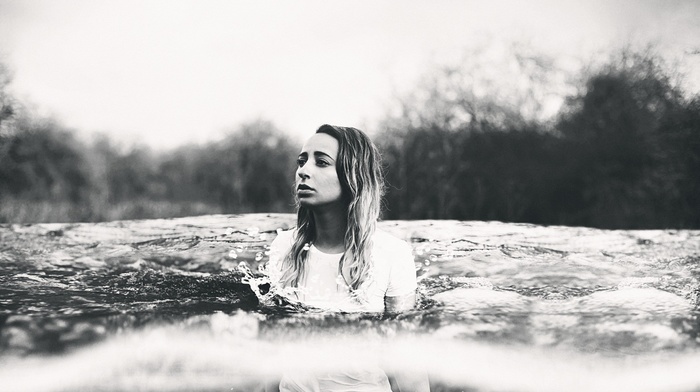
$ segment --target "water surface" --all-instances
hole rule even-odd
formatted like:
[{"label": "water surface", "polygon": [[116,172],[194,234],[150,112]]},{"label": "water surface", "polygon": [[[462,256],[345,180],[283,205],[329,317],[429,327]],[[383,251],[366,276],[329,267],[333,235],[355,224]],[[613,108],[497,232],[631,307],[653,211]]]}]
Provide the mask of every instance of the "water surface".
[{"label": "water surface", "polygon": [[285,214],[254,214],[85,224],[0,225],[0,386],[11,391],[134,390],[175,391],[256,390],[261,381],[282,371],[341,367],[378,360],[388,371],[401,369],[429,371],[434,390],[473,391],[687,391],[700,390],[700,354],[697,343],[700,231],[617,231],[490,222],[430,221],[381,221],[380,228],[412,243],[419,282],[419,309],[398,316],[330,313],[298,306],[268,292],[262,268],[277,230],[292,227],[295,217]]}]

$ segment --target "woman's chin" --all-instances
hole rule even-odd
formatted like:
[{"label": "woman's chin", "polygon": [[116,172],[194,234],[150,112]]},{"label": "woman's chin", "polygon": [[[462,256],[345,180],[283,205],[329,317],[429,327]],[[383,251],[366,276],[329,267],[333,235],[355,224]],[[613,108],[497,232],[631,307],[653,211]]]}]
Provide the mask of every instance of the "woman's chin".
[{"label": "woman's chin", "polygon": [[337,200],[333,201],[329,201],[321,200],[310,197],[302,198],[298,196],[298,206],[311,210],[334,210],[343,211],[348,207],[341,202],[342,201]]},{"label": "woman's chin", "polygon": [[308,197],[299,197],[297,198],[299,206],[306,208],[310,208],[315,206],[315,203]]}]

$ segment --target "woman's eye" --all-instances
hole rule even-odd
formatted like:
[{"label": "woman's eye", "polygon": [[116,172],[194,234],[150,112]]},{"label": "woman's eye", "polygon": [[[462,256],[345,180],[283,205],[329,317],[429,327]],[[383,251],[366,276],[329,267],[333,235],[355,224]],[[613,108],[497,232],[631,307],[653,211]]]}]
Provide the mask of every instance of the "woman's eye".
[{"label": "woman's eye", "polygon": [[319,166],[329,166],[330,164],[329,162],[322,160],[317,160],[316,164]]},{"label": "woman's eye", "polygon": [[305,164],[306,160],[299,158],[296,162],[299,167],[301,167]]}]

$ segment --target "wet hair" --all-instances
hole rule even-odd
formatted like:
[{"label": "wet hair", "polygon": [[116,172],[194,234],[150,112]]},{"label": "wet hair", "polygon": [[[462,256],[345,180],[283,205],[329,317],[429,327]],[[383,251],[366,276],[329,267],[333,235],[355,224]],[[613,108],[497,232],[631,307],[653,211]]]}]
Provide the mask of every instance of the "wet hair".
[{"label": "wet hair", "polygon": [[[365,133],[355,128],[326,125],[321,126],[316,132],[326,134],[336,139],[339,145],[336,169],[342,191],[341,196],[346,207],[347,219],[347,226],[344,239],[345,250],[340,260],[338,273],[342,276],[343,269],[349,265],[349,281],[345,281],[352,290],[357,290],[367,278],[371,265],[371,257],[372,239],[380,213],[382,196],[384,192],[384,183],[380,155],[376,147]],[[308,244],[315,238],[313,211],[301,205],[297,199],[297,227],[293,244],[289,252],[283,259],[281,283],[285,286],[298,287],[306,272],[306,264],[308,257]]]}]

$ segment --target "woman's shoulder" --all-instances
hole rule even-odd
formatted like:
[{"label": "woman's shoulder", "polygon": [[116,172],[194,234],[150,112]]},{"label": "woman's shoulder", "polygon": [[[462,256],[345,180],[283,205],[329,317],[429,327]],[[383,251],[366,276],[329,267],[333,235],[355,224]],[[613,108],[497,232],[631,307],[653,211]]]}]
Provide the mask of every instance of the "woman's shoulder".
[{"label": "woman's shoulder", "polygon": [[270,247],[271,252],[280,255],[288,250],[292,245],[294,241],[295,229],[289,229],[291,230],[279,231],[275,239],[271,242]]},{"label": "woman's shoulder", "polygon": [[294,233],[297,229],[290,229],[288,230],[281,230],[277,232],[277,237],[273,240],[272,241],[273,244],[285,244],[289,243],[291,244],[294,240]]},{"label": "woman's shoulder", "polygon": [[413,249],[409,243],[381,230],[377,230],[373,238],[373,255],[376,281],[382,281],[386,284],[383,292],[383,296],[401,296],[416,292],[416,275]]},{"label": "woman's shoulder", "polygon": [[374,234],[373,239],[373,247],[375,252],[387,252],[391,254],[396,254],[396,252],[407,252],[412,253],[412,247],[404,240],[400,239],[389,233],[380,229],[377,229]]}]

